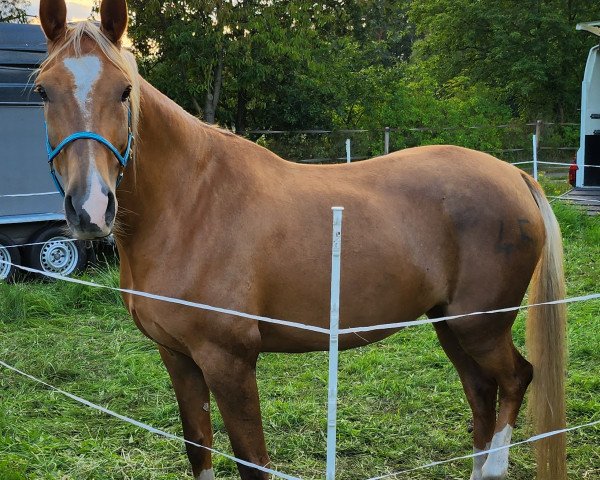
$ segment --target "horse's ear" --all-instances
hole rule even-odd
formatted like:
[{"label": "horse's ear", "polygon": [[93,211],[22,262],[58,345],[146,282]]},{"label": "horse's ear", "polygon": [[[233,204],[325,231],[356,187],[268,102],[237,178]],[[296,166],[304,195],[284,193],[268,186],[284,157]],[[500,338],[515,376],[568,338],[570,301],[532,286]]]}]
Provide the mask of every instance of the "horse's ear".
[{"label": "horse's ear", "polygon": [[39,12],[41,25],[44,32],[48,40],[52,42],[56,41],[65,34],[67,21],[67,9],[65,0],[41,0]]},{"label": "horse's ear", "polygon": [[100,7],[101,27],[103,32],[113,43],[118,44],[127,27],[128,17],[127,5],[126,0],[103,0]]}]

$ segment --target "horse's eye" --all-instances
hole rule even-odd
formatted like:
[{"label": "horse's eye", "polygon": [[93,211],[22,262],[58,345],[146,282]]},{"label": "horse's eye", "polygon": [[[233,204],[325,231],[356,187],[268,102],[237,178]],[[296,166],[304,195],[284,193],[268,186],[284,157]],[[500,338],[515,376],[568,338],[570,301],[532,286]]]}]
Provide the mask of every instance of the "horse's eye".
[{"label": "horse's eye", "polygon": [[34,89],[34,90],[41,98],[44,102],[48,101],[48,97],[46,92],[44,88],[40,85],[37,85]]},{"label": "horse's eye", "polygon": [[123,102],[127,101],[127,100],[130,96],[132,88],[131,86],[128,86],[125,90],[122,95],[121,100]]}]

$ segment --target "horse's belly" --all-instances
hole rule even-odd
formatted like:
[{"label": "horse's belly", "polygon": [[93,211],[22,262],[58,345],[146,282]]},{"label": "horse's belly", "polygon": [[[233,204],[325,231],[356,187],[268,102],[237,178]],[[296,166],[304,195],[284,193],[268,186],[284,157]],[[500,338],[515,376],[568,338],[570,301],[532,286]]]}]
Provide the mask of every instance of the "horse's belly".
[{"label": "horse's belly", "polygon": [[[417,212],[403,213],[405,222],[410,228],[399,228],[400,216],[388,215],[387,223],[377,217],[377,211],[367,211],[356,218],[350,217],[345,228],[342,244],[340,310],[340,328],[366,327],[414,320],[434,307],[448,300],[449,274],[455,261],[455,256],[442,218],[427,223]],[[305,244],[311,247],[294,256],[286,254],[287,249],[269,249],[263,264],[269,266],[260,295],[260,301],[266,316],[288,320],[328,329],[330,313],[331,257],[326,248],[315,248],[332,242],[326,235],[318,239],[312,231],[313,238]],[[263,349],[267,351],[302,351],[327,349],[329,342],[328,334],[310,332],[268,324],[260,325]],[[385,338],[399,328],[348,334],[340,337],[340,348],[352,348]],[[331,231],[324,225],[319,231]]]},{"label": "horse's belly", "polygon": [[[349,271],[342,281],[340,300],[340,329],[360,327],[365,327],[367,331],[340,335],[340,349],[346,349],[362,346],[385,338],[398,330],[398,326],[388,329],[370,329],[374,326],[400,323],[413,320],[424,314],[441,301],[442,293],[436,286],[435,278],[424,271],[411,271],[390,273],[380,270],[351,275]],[[330,308],[329,287],[324,285],[322,290],[308,289],[301,291],[296,289],[291,296],[288,289],[273,291],[267,312],[269,316],[323,328],[329,328]],[[329,335],[322,333],[270,324],[260,324],[262,351],[295,352],[325,350],[329,348]]]},{"label": "horse's belly", "polygon": [[[276,352],[301,353],[315,351],[324,351],[329,350],[330,346],[329,334],[317,334],[310,332],[299,335],[282,328],[283,329],[270,329],[262,332],[261,352]],[[342,334],[338,336],[339,350],[345,350],[360,347],[379,341],[397,332],[400,328],[389,329],[366,332]]]}]

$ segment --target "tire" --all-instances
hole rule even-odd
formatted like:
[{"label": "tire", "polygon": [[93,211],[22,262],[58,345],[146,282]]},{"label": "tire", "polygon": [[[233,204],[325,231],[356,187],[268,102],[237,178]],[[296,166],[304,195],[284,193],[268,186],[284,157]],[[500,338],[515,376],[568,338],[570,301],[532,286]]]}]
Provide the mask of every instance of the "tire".
[{"label": "tire", "polygon": [[[16,265],[21,265],[21,256],[18,248],[13,246],[15,243],[7,236],[0,234],[0,261],[5,262],[9,262]],[[11,265],[0,263],[0,282],[10,282],[15,280],[18,268]]]},{"label": "tire", "polygon": [[87,264],[89,257],[84,241],[72,241],[65,233],[65,227],[61,225],[52,225],[39,231],[31,237],[28,243],[39,243],[28,248],[27,257],[28,264],[31,268],[64,276],[68,276],[74,273],[83,271]]}]

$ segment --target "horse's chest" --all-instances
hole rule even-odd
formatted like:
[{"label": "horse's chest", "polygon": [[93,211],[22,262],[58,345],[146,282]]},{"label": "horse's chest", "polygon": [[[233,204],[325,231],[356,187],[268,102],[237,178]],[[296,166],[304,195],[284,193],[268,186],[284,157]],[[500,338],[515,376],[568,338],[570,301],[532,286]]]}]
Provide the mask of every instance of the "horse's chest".
[{"label": "horse's chest", "polygon": [[137,302],[133,301],[129,306],[129,311],[136,325],[142,333],[157,343],[168,348],[185,353],[188,349],[184,342],[180,341],[183,335],[176,327],[171,327],[167,324],[169,317],[160,314],[158,309],[153,309],[151,304],[144,302]]}]

